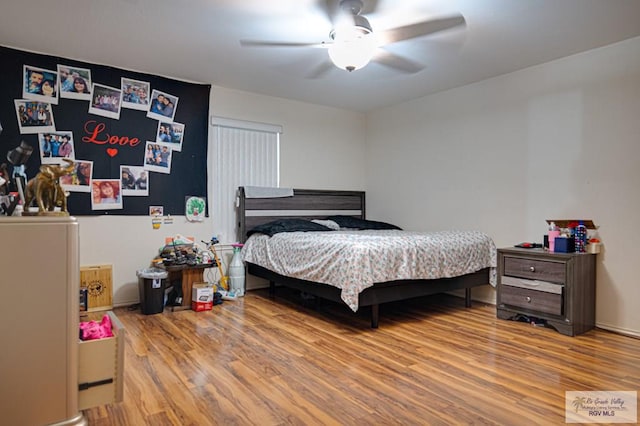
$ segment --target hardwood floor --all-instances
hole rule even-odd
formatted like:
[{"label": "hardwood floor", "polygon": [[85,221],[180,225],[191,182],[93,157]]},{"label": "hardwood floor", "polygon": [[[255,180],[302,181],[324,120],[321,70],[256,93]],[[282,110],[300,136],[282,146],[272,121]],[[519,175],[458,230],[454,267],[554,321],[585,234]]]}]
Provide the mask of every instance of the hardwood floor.
[{"label": "hardwood floor", "polygon": [[454,424],[539,425],[565,424],[565,390],[640,390],[640,340],[596,329],[577,337],[566,337],[552,330],[496,318],[495,306],[475,302],[471,308],[464,308],[463,299],[441,295],[381,306],[379,329],[370,329],[369,309],[354,314],[344,305],[323,302],[318,308],[302,302],[294,291],[278,288],[276,299],[270,299],[266,290],[257,290],[236,301],[226,301],[209,312],[178,311],[146,316],[123,308],[114,310],[126,328],[124,402],[85,411],[89,425],[373,425],[450,425]]}]

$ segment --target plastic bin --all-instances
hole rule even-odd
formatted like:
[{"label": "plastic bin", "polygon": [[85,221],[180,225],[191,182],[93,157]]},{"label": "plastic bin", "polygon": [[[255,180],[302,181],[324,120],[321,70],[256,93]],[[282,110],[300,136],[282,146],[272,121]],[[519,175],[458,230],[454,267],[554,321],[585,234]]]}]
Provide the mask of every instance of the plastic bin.
[{"label": "plastic bin", "polygon": [[156,268],[148,268],[146,269],[138,270],[137,275],[139,279],[139,286],[140,308],[142,313],[146,315],[155,314],[163,312],[164,308],[165,283],[168,276],[168,272],[164,270]]}]

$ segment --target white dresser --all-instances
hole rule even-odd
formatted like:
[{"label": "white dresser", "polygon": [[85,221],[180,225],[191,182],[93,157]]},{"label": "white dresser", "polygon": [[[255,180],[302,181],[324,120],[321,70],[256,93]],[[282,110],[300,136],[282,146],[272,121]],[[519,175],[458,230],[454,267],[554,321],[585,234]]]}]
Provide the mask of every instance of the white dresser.
[{"label": "white dresser", "polygon": [[[124,330],[114,316],[116,339],[101,354],[111,360],[112,380],[109,395],[79,406],[79,369],[86,362],[91,370],[92,359],[80,360],[79,352],[79,325],[79,225],[74,217],[10,217],[0,216],[0,341],[2,345],[0,352],[0,423],[10,425],[46,425],[50,424],[83,425],[87,423],[79,408],[122,399],[123,340]],[[106,344],[96,339],[96,346]]]}]

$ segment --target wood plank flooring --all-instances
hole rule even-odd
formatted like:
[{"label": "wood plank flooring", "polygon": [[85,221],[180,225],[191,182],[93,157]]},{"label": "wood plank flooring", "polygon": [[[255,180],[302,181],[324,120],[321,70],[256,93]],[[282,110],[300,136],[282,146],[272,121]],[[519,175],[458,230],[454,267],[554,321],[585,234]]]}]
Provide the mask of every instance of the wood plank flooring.
[{"label": "wood plank flooring", "polygon": [[84,411],[90,425],[438,425],[469,424],[502,425],[548,425],[565,424],[565,390],[640,390],[640,340],[596,329],[577,337],[566,337],[552,330],[496,318],[495,306],[475,302],[471,308],[464,308],[463,299],[441,295],[381,306],[379,330],[370,329],[369,309],[354,314],[344,305],[325,302],[316,307],[302,301],[295,292],[279,288],[275,299],[269,298],[266,290],[257,290],[236,301],[226,301],[209,312],[179,311],[146,316],[120,307],[114,311],[126,328],[124,402]]}]

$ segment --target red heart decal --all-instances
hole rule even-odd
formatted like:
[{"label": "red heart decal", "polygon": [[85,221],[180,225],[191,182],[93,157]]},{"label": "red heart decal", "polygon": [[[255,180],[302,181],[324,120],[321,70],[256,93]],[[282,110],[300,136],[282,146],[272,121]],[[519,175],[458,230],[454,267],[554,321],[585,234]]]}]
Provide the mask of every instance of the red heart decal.
[{"label": "red heart decal", "polygon": [[112,157],[116,156],[118,152],[118,149],[114,148],[108,148],[106,151],[109,156]]}]

